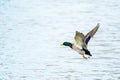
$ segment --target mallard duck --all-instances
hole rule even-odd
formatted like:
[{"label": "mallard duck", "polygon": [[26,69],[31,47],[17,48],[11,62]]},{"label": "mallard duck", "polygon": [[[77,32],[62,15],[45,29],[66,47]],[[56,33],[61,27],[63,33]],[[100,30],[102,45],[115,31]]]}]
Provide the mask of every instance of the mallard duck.
[{"label": "mallard duck", "polygon": [[[83,33],[76,31],[74,39],[75,39],[74,43],[68,42],[62,42],[64,43],[60,45],[64,46],[68,46],[79,53],[80,54],[82,55],[83,59],[88,59],[91,55],[92,57],[92,55],[88,49],[87,48],[88,43],[93,36],[95,34],[99,27],[99,24],[97,24],[92,30],[85,35]],[[84,56],[86,55],[90,56],[88,57]]]}]

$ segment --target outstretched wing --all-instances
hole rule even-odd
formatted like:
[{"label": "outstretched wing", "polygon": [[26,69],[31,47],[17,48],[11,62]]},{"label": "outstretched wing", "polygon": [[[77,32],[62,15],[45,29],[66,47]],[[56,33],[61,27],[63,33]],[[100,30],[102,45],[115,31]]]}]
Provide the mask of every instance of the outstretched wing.
[{"label": "outstretched wing", "polygon": [[74,36],[75,42],[74,44],[77,46],[85,47],[86,45],[84,41],[85,39],[84,34],[77,31],[76,30],[75,38]]},{"label": "outstretched wing", "polygon": [[94,28],[89,32],[86,34],[85,39],[85,43],[88,44],[88,43],[91,38],[91,36],[92,38],[98,29],[100,25],[98,23],[95,28]]}]

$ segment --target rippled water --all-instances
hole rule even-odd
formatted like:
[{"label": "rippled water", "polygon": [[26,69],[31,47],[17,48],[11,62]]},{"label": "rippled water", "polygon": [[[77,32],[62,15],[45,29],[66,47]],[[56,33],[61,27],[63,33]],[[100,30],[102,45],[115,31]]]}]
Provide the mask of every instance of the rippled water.
[{"label": "rippled water", "polygon": [[[95,0],[97,1],[91,0],[18,0],[1,0],[0,3],[0,80],[120,80],[120,9],[119,0]],[[58,45],[65,41],[69,41],[73,42],[74,41],[73,37],[76,30],[83,32],[85,34],[94,27],[98,23],[100,23],[100,27],[98,31],[94,37],[91,41],[88,46],[89,49],[93,55],[89,60],[83,60],[79,54],[67,47],[62,47]]]}]

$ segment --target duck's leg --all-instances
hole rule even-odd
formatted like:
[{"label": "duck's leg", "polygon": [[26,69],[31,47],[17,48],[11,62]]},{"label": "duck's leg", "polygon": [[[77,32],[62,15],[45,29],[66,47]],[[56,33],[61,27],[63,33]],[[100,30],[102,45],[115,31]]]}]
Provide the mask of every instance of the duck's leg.
[{"label": "duck's leg", "polygon": [[87,59],[87,56],[86,58],[84,54],[82,55],[83,59]]}]

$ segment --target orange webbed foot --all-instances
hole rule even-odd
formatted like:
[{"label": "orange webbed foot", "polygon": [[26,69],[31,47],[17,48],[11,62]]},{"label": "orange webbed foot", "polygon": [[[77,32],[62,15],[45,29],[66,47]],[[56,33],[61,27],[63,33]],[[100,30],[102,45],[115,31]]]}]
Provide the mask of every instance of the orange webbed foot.
[{"label": "orange webbed foot", "polygon": [[82,55],[83,59],[87,60],[86,59],[88,58],[84,56],[86,55]]}]

